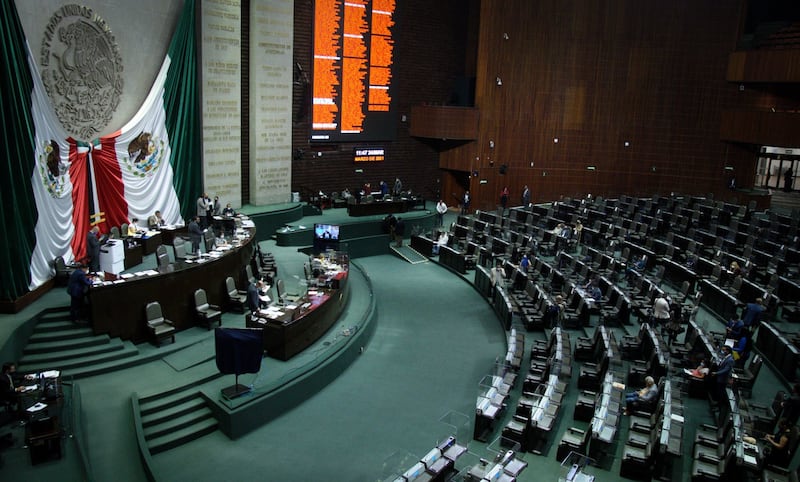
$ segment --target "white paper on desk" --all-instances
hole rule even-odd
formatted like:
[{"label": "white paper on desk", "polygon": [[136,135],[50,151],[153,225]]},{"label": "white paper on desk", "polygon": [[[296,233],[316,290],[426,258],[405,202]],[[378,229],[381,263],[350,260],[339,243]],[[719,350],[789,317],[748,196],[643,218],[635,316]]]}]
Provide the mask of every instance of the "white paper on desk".
[{"label": "white paper on desk", "polygon": [[748,454],[744,454],[744,462],[747,464],[755,465],[757,464],[757,460],[755,456]]},{"label": "white paper on desk", "polygon": [[134,276],[134,274],[128,273],[119,274],[122,279],[128,279]]},{"label": "white paper on desk", "polygon": [[674,421],[679,423],[683,423],[684,421],[684,417],[680,415],[676,414],[671,414],[670,418]]},{"label": "white paper on desk", "polygon": [[40,373],[40,376],[44,378],[56,378],[60,376],[60,371],[58,370],[47,370],[49,371],[44,371]]},{"label": "white paper on desk", "polygon": [[621,390],[624,390],[626,385],[619,382],[613,382],[612,385],[613,388]]},{"label": "white paper on desk", "polygon": [[31,385],[23,386],[22,388],[22,392],[26,392],[33,391],[37,389],[38,389],[38,384],[33,384],[35,385]]},{"label": "white paper on desk", "polygon": [[39,402],[34,405],[26,409],[27,412],[33,413],[41,410],[46,408],[48,406],[47,405],[41,402]]},{"label": "white paper on desk", "polygon": [[290,304],[286,306],[287,309],[292,310],[296,309],[297,307],[297,305],[295,304]]},{"label": "white paper on desk", "polygon": [[733,339],[727,338],[729,339],[726,339],[724,344],[729,347],[732,348],[734,347],[735,342]]},{"label": "white paper on desk", "polygon": [[125,279],[118,279],[112,282],[114,284],[124,283],[125,281]]}]

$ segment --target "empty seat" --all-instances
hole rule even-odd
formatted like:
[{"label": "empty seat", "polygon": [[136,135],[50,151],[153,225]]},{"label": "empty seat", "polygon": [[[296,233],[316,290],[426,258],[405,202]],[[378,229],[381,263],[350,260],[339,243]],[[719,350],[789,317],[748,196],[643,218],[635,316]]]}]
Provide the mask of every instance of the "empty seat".
[{"label": "empty seat", "polygon": [[246,291],[242,291],[238,290],[232,277],[227,277],[225,283],[226,283],[227,301],[227,307],[231,310],[240,313],[244,313],[247,308],[247,296]]},{"label": "empty seat", "polygon": [[210,329],[215,322],[221,327],[221,317],[222,313],[219,306],[210,304],[208,303],[205,290],[201,289],[197,289],[194,294],[195,310],[198,321],[209,329]]},{"label": "empty seat", "polygon": [[172,321],[164,318],[160,304],[157,302],[151,302],[146,307],[146,317],[147,329],[153,337],[156,345],[160,345],[161,342],[169,338],[173,343],[175,340],[175,333],[176,329]]}]

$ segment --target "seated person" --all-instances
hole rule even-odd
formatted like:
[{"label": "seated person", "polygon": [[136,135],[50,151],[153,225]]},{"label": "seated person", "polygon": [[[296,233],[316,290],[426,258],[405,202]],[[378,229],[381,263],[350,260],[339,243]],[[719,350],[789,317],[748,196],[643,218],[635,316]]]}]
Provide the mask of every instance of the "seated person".
[{"label": "seated person", "polygon": [[165,222],[162,217],[161,212],[157,210],[153,215],[148,218],[148,225],[149,229],[157,230],[160,227],[165,225]]},{"label": "seated person", "polygon": [[590,297],[596,301],[597,301],[601,300],[603,296],[601,288],[600,288],[598,283],[593,283],[587,291]]},{"label": "seated person", "polygon": [[442,231],[433,246],[433,254],[438,254],[441,246],[446,246],[449,241],[449,236],[446,231]]},{"label": "seated person", "polygon": [[0,374],[0,402],[7,404],[17,410],[19,402],[18,394],[24,390],[24,386],[21,383],[23,378],[16,373],[16,365],[12,362],[3,363],[2,370],[2,374]]},{"label": "seated person", "polygon": [[703,358],[697,368],[691,370],[687,368],[684,371],[688,377],[689,376],[692,379],[702,380],[707,376],[710,371],[710,369],[706,366],[706,362]]},{"label": "seated person", "polygon": [[640,256],[636,256],[626,269],[626,278],[631,279],[634,275],[642,272],[646,268],[647,258],[646,254]]},{"label": "seated person", "polygon": [[797,429],[785,418],[781,418],[778,424],[776,435],[768,434],[764,437],[766,443],[764,460],[765,464],[781,467],[788,467],[792,457],[790,441],[798,435],[792,433]]},{"label": "seated person", "polygon": [[222,212],[223,216],[232,217],[236,215],[236,214],[230,203],[228,203]]},{"label": "seated person", "polygon": [[654,378],[648,375],[645,379],[645,387],[635,392],[631,392],[626,395],[626,403],[625,414],[629,415],[631,411],[644,406],[652,404],[657,398],[659,394],[658,386],[655,383]]},{"label": "seated person", "polygon": [[249,283],[247,290],[247,297],[248,307],[251,313],[254,314],[258,312],[260,308],[266,307],[270,300],[266,293],[267,288],[265,282],[259,279],[258,281]]},{"label": "seated person", "polygon": [[128,226],[128,230],[127,235],[130,236],[134,236],[138,233],[139,229],[138,224],[137,226],[138,220],[136,217],[132,218]]}]

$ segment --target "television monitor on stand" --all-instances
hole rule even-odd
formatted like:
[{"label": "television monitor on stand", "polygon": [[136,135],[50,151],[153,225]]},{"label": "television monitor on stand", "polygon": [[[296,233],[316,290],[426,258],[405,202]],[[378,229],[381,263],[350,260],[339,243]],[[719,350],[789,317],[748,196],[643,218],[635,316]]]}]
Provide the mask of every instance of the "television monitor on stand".
[{"label": "television monitor on stand", "polygon": [[339,246],[340,232],[340,225],[324,224],[315,224],[313,237],[314,245],[313,245],[315,253],[323,252],[329,249],[338,250]]}]

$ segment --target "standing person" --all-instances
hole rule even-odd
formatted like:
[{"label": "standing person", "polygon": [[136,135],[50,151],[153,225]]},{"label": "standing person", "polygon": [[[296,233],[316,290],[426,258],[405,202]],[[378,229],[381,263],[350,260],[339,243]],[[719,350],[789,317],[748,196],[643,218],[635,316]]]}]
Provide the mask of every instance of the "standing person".
[{"label": "standing person", "polygon": [[214,197],[213,206],[213,215],[219,215],[221,212],[221,203],[219,199],[219,195]]},{"label": "standing person", "polygon": [[389,192],[389,188],[387,183],[385,181],[381,180],[379,184],[379,188],[381,192],[381,198],[383,199],[387,199],[387,196]]},{"label": "standing person", "polygon": [[448,209],[447,205],[444,201],[440,199],[437,204],[436,208],[437,212],[437,219],[438,225],[439,227],[443,226],[443,218]]},{"label": "standing person", "polygon": [[398,217],[396,223],[395,227],[396,245],[398,247],[402,247],[403,243],[404,231],[404,222],[402,217]]},{"label": "standing person", "polygon": [[784,191],[787,192],[791,192],[792,190],[792,181],[793,173],[791,169],[787,169],[784,173]]},{"label": "standing person", "polygon": [[194,217],[188,226],[188,230],[190,237],[192,245],[192,253],[199,255],[200,251],[200,245],[202,238],[203,234],[203,230],[200,226],[200,221],[201,217],[199,215]]},{"label": "standing person", "polygon": [[248,284],[247,293],[247,302],[251,314],[256,314],[262,306],[266,304],[266,302],[262,302],[262,294],[265,289],[265,283],[261,280],[253,280]]},{"label": "standing person", "polygon": [[402,191],[402,183],[398,176],[395,180],[393,190],[393,196],[398,197],[399,197]]},{"label": "standing person", "polygon": [[205,192],[196,200],[196,216],[200,218],[201,220],[205,218],[206,214],[206,208],[205,199],[207,196]]},{"label": "standing person", "polygon": [[92,272],[96,272],[100,271],[100,262],[99,258],[100,254],[100,242],[97,236],[99,232],[99,226],[94,226],[87,235],[87,254],[89,267]]},{"label": "standing person", "polygon": [[523,255],[520,262],[520,269],[523,273],[527,273],[530,266],[530,262],[527,254],[523,254]]},{"label": "standing person", "polygon": [[752,303],[748,303],[743,311],[741,318],[744,326],[754,332],[758,325],[762,314],[765,310],[765,307],[763,303],[763,299],[759,297]]},{"label": "standing person", "polygon": [[504,287],[505,277],[506,275],[504,270],[502,267],[501,262],[497,261],[494,267],[491,271],[491,284],[493,288],[499,284],[500,287]]},{"label": "standing person", "polygon": [[531,193],[528,187],[528,185],[524,185],[521,198],[523,207],[527,207],[530,205],[531,199]]},{"label": "standing person", "polygon": [[670,304],[663,294],[659,294],[655,300],[652,309],[653,313],[654,323],[663,330],[665,329],[670,320]]},{"label": "standing person", "polygon": [[462,198],[462,204],[461,215],[465,215],[469,213],[470,205],[471,198],[469,190],[466,190]]},{"label": "standing person", "polygon": [[502,190],[500,196],[500,203],[505,213],[506,206],[507,207],[509,195],[509,190],[507,186],[505,186]]},{"label": "standing person", "polygon": [[734,360],[732,356],[731,348],[726,345],[721,348],[721,360],[716,370],[710,374],[715,377],[714,397],[718,404],[725,398],[725,390],[728,385],[731,378],[734,365]]},{"label": "standing person", "polygon": [[71,273],[68,283],[68,293],[71,299],[70,310],[70,318],[73,323],[79,322],[82,317],[85,297],[89,287],[92,283],[91,279],[88,275],[88,266],[84,264]]},{"label": "standing person", "polygon": [[205,215],[206,221],[205,227],[209,227],[213,226],[213,215],[214,205],[212,201],[208,195],[204,194],[205,211]]}]

